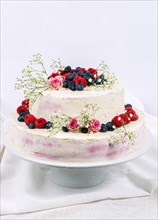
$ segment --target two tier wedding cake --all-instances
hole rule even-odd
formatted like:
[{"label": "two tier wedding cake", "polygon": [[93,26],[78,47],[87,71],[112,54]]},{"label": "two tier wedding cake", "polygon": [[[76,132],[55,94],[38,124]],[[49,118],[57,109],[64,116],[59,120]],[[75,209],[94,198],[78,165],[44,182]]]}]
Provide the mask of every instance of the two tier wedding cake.
[{"label": "two tier wedding cake", "polygon": [[60,60],[53,61],[51,67],[53,68],[52,73],[48,74],[44,66],[41,55],[37,53],[33,58],[28,66],[22,71],[22,77],[17,79],[16,89],[23,89],[24,93],[25,99],[17,109],[17,112],[12,115],[9,137],[14,147],[18,150],[28,155],[56,161],[83,162],[110,160],[117,157],[123,156],[137,150],[142,145],[144,132],[144,119],[143,114],[140,110],[136,109],[130,104],[124,103],[124,87],[121,81],[115,75],[110,73],[108,66],[104,61],[96,68],[90,68],[63,66]]}]

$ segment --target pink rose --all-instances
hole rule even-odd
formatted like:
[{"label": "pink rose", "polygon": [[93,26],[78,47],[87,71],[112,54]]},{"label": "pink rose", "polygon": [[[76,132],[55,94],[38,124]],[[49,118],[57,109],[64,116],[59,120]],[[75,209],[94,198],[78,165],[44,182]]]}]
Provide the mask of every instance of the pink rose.
[{"label": "pink rose", "polygon": [[58,75],[58,76],[55,77],[55,78],[60,80],[60,81],[63,86],[64,79],[65,81],[65,76]]},{"label": "pink rose", "polygon": [[90,126],[89,127],[90,131],[95,132],[99,131],[101,129],[101,125],[100,121],[99,121],[95,119],[94,118],[91,122]]},{"label": "pink rose", "polygon": [[55,78],[52,77],[48,80],[49,86],[54,89],[57,90],[63,85],[64,77],[65,76],[59,76],[61,75],[54,77]]},{"label": "pink rose", "polygon": [[76,118],[72,118],[67,126],[68,129],[74,132],[78,130],[80,126],[78,123]]}]

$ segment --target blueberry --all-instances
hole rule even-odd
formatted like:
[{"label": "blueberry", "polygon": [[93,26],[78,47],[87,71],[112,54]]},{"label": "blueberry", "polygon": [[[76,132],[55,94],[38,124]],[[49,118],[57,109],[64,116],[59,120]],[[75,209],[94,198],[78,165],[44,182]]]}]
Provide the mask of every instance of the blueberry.
[{"label": "blueberry", "polygon": [[102,124],[101,127],[100,132],[107,132],[108,130],[108,126],[107,128],[106,124]]},{"label": "blueberry", "polygon": [[49,121],[48,121],[45,126],[46,129],[50,129],[52,127],[53,123]]},{"label": "blueberry", "polygon": [[25,114],[25,112],[21,112],[20,115],[20,116],[24,116]]},{"label": "blueberry", "polygon": [[63,85],[64,88],[67,88],[68,87],[68,83],[69,81],[68,80],[64,80]]},{"label": "blueberry", "polygon": [[26,116],[27,114],[31,114],[30,113],[28,110],[27,113],[26,111],[24,115]]},{"label": "blueberry", "polygon": [[83,78],[87,81],[91,78],[87,75],[84,75]]},{"label": "blueberry", "polygon": [[73,81],[69,81],[68,86],[68,87],[70,90],[75,91],[75,85]]},{"label": "blueberry", "polygon": [[20,115],[20,116],[24,116],[24,118],[27,114],[31,114],[30,113],[29,111],[25,112],[21,112]]},{"label": "blueberry", "polygon": [[77,67],[76,70],[77,73],[79,71],[83,69],[81,67]]},{"label": "blueberry", "polygon": [[87,75],[83,72],[79,75],[82,77],[86,76]]},{"label": "blueberry", "polygon": [[129,107],[132,108],[132,105],[131,104],[127,104],[126,103],[125,108]]},{"label": "blueberry", "polygon": [[20,122],[24,122],[25,115],[24,117],[24,115],[20,115],[18,118],[19,123]]},{"label": "blueberry", "polygon": [[98,85],[102,84],[101,83],[101,79],[96,78],[95,83]]},{"label": "blueberry", "polygon": [[71,73],[75,75],[73,76],[78,76],[78,75],[74,69]]},{"label": "blueberry", "polygon": [[63,126],[62,129],[64,132],[68,132],[69,131],[67,127]]},{"label": "blueberry", "polygon": [[28,126],[29,129],[34,129],[35,128],[35,124],[33,123],[29,123]]},{"label": "blueberry", "polygon": [[68,67],[65,67],[64,71],[66,72],[70,72],[71,71],[71,67],[70,66],[66,66]]},{"label": "blueberry", "polygon": [[75,73],[72,73],[68,75],[68,80],[74,80],[72,79],[76,76]]},{"label": "blueberry", "polygon": [[75,90],[80,91],[82,91],[84,88],[82,84],[80,84],[82,83],[78,84],[75,86]]},{"label": "blueberry", "polygon": [[86,71],[87,74],[92,77],[91,73],[88,71]]},{"label": "blueberry", "polygon": [[114,130],[113,125],[113,123],[112,122],[108,122],[107,121],[106,126],[108,130],[109,131],[113,131]]},{"label": "blueberry", "polygon": [[91,79],[92,79],[92,75],[87,71],[88,72],[84,72],[79,75],[86,80],[88,83],[90,78]]},{"label": "blueberry", "polygon": [[82,133],[88,133],[88,128],[84,127],[82,127],[81,130]]}]

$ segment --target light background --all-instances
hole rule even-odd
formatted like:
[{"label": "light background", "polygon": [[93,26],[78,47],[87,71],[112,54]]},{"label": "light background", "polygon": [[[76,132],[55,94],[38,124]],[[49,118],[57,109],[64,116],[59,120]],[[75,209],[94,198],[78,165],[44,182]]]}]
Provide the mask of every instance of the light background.
[{"label": "light background", "polygon": [[125,89],[142,100],[148,113],[156,115],[157,111],[157,68],[156,64],[157,60],[157,35],[156,31],[157,27],[156,18],[157,14],[156,7],[156,1],[80,1],[76,2],[68,1],[2,1],[1,8],[1,72],[2,76],[1,87],[2,112],[7,115],[14,111],[23,98],[23,93],[18,91],[14,91],[14,85],[17,77],[21,77],[21,71],[28,63],[34,53],[40,52],[43,56],[47,69],[51,74],[51,69],[49,65],[52,59],[61,58],[63,64],[74,66],[93,67],[97,67],[100,62],[104,60],[110,65],[111,71],[115,73],[124,81]]}]

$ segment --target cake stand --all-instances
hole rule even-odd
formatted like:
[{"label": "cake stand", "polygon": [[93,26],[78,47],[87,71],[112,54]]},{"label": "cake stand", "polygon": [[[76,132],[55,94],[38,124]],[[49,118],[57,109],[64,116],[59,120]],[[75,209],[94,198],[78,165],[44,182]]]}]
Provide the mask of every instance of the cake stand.
[{"label": "cake stand", "polygon": [[40,166],[47,166],[51,168],[51,178],[53,182],[57,184],[65,187],[78,188],[82,188],[94,186],[104,181],[106,177],[106,170],[111,166],[116,166],[116,165],[128,162],[137,158],[144,154],[149,148],[151,144],[152,137],[151,133],[149,129],[145,128],[144,143],[142,146],[140,146],[138,150],[132,153],[124,155],[118,158],[109,160],[93,162],[62,162],[45,159],[38,158],[28,155],[25,154],[21,151],[16,150],[8,140],[7,137],[5,142],[7,149],[9,149],[12,153],[18,157],[27,161],[35,163]]}]

